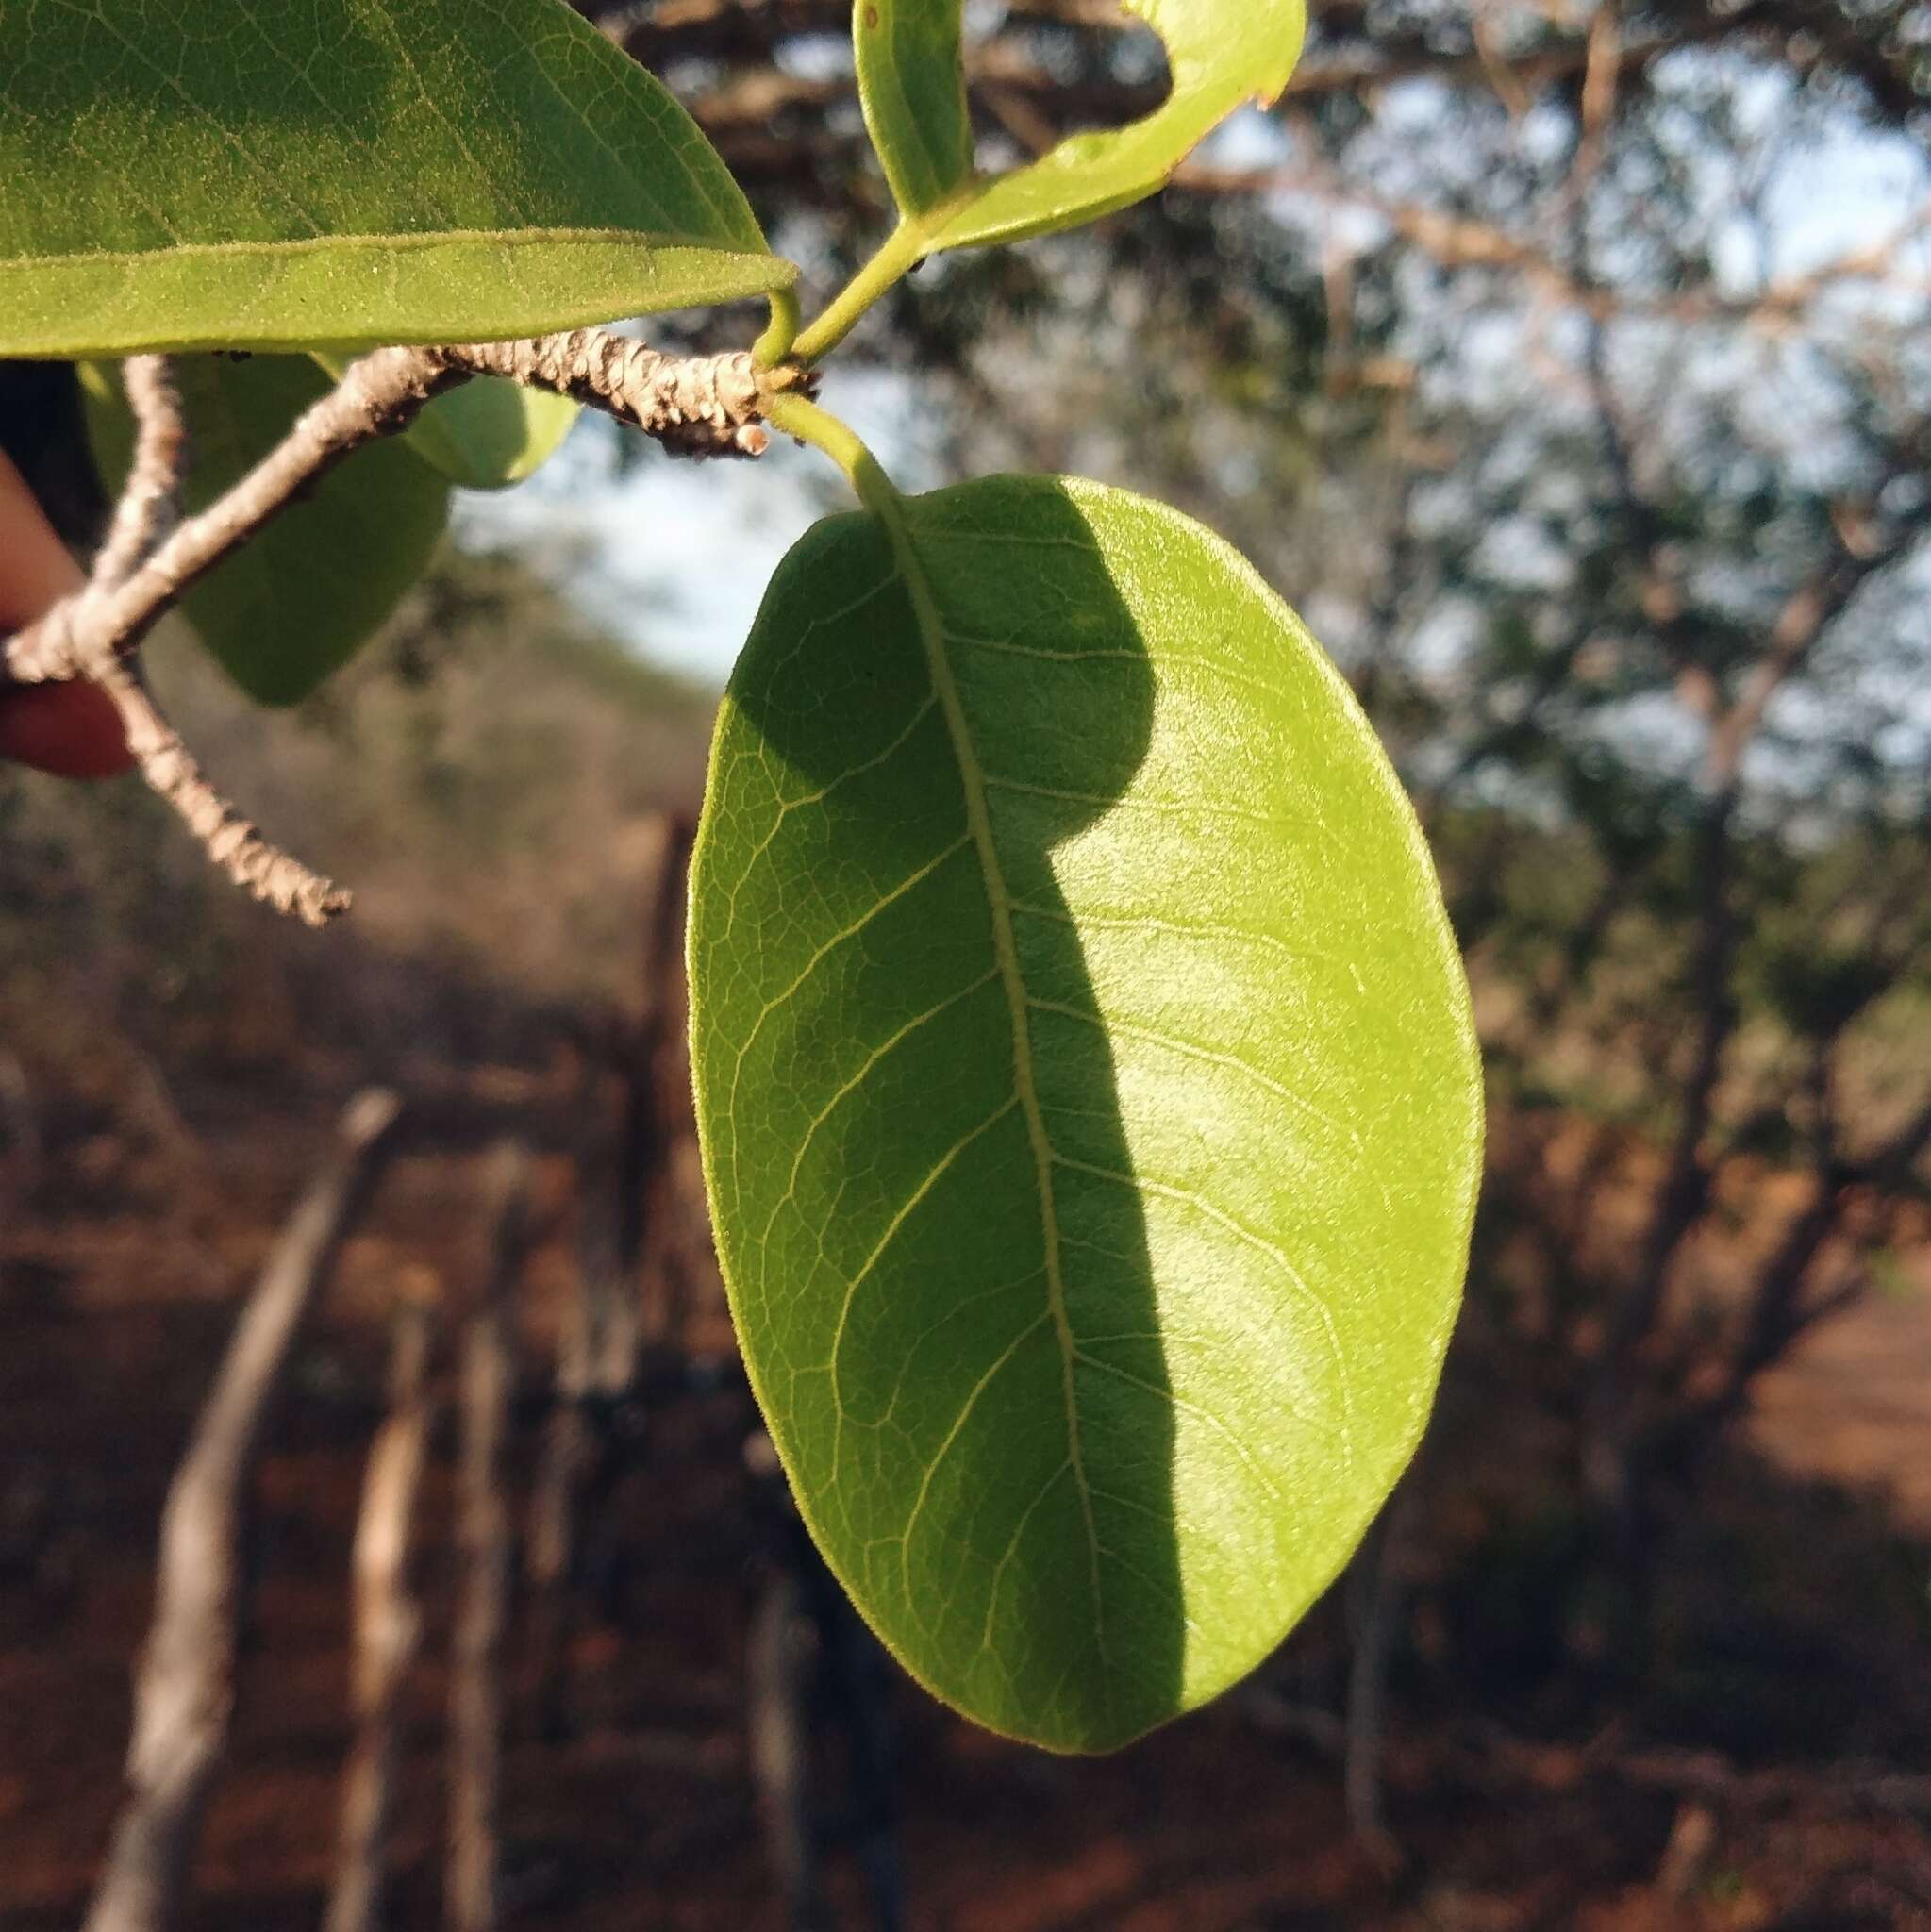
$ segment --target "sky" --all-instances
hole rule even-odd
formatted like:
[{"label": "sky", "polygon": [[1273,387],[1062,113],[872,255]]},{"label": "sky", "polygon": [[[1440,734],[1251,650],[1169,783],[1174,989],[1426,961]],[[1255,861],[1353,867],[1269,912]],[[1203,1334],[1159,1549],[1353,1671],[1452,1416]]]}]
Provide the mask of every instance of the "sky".
[{"label": "sky", "polygon": [[[747,463],[675,461],[653,446],[626,472],[617,472],[611,425],[586,417],[555,460],[521,489],[491,494],[459,491],[454,530],[465,548],[511,549],[563,590],[595,621],[648,658],[712,687],[722,687],[778,561],[816,518],[849,502],[843,482],[824,457],[779,440],[763,459]],[[1860,134],[1815,142],[1766,187],[1761,225],[1719,242],[1717,270],[1740,294],[1759,279],[1792,276],[1895,235],[1910,214],[1931,209],[1931,158],[1903,138]],[[943,481],[916,425],[917,383],[894,373],[841,369],[835,359],[826,370],[823,401],[852,423],[903,488],[923,489]],[[1220,166],[1255,168],[1291,161],[1290,148],[1277,121],[1247,109],[1211,139],[1207,158]],[[1326,243],[1367,247],[1379,240],[1379,217],[1328,204],[1320,214],[1279,196],[1283,220],[1320,230]],[[1406,119],[1423,125],[1440,111],[1433,81],[1415,81],[1390,91],[1382,113],[1395,131]],[[1774,75],[1741,92],[1740,113],[1773,118],[1789,110],[1786,76]],[[1906,242],[1902,266],[1931,288],[1931,221]],[[1535,140],[1532,115],[1522,132]]]},{"label": "sky", "polygon": [[[824,457],[780,438],[756,461],[696,461],[670,458],[653,444],[626,475],[614,474],[610,425],[586,416],[557,458],[522,487],[502,492],[458,491],[455,538],[466,549],[510,549],[566,592],[592,620],[650,658],[711,687],[721,687],[756,616],[766,584],[786,552],[821,515],[854,506],[841,475]],[[820,400],[854,425],[903,488],[924,489],[940,480],[909,423],[917,403],[912,385],[896,374],[828,370]]]}]

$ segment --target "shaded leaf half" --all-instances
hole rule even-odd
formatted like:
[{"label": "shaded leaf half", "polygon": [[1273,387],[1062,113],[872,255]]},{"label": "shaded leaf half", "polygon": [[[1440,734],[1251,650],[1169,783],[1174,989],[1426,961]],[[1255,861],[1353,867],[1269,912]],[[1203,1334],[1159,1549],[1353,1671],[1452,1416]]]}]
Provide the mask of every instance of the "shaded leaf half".
[{"label": "shaded leaf half", "polygon": [[1416,1444],[1457,1306],[1479,1162],[1480,1089],[1464,981],[1414,817],[1352,695],[1295,619],[1225,544],[1174,512],[1090,483],[995,477],[819,525],[781,567],[732,681],[721,720],[694,871],[691,955],[698,1112],[722,1256],[746,1362],[804,1513],[833,1568],[891,1649],[934,1691],[990,1727],[1062,1750],[1108,1749],[1215,1694],[1262,1658],[1340,1569]]},{"label": "shaded leaf half", "polygon": [[114,355],[141,349],[421,341],[512,336],[765,291],[788,284],[794,271],[769,255],[751,211],[715,152],[667,92],[559,0],[0,0],[0,355]]},{"label": "shaded leaf half", "polygon": [[1221,0],[1125,0],[1125,6],[1157,32],[1167,51],[1173,89],[1161,108],[1123,128],[1070,136],[1031,164],[996,177],[974,177],[960,60],[961,0],[857,0],[853,33],[866,122],[900,208],[926,238],[928,251],[1021,239],[1093,220],[1156,192],[1191,148],[1247,99],[1275,99],[1293,72],[1305,34],[1304,0],[1256,0],[1232,8]]},{"label": "shaded leaf half", "polygon": [[[445,526],[449,486],[397,441],[370,443],[331,472],[188,592],[181,607],[199,636],[239,686],[260,703],[284,707],[301,701],[354,655],[426,568]],[[307,357],[260,356],[240,360],[219,357],[183,357],[175,367],[191,430],[192,459],[183,505],[192,514],[219,498],[280,441],[296,416],[332,388],[326,375]],[[110,490],[118,486],[130,459],[132,429],[116,369],[94,366],[82,371],[90,430],[98,466]]]}]

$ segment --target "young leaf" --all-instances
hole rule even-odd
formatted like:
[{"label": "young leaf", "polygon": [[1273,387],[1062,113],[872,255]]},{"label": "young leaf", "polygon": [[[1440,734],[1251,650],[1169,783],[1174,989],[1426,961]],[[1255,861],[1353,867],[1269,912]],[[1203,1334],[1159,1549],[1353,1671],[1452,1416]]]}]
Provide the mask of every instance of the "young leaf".
[{"label": "young leaf", "polygon": [[716,154],[670,94],[559,0],[254,0],[243,8],[199,0],[120,0],[99,7],[0,0],[0,355],[61,357],[165,348],[357,344],[508,337],[786,287],[795,271],[769,254],[750,209]]},{"label": "young leaf", "polygon": [[[556,453],[580,412],[578,405],[564,397],[495,377],[478,376],[431,399],[403,435],[404,441],[425,461],[456,484],[474,489],[499,489],[525,479]],[[314,359],[338,380],[354,356],[354,351],[317,351]]]},{"label": "young leaf", "polygon": [[1090,483],[998,477],[821,524],[782,565],[729,687],[692,874],[692,1042],[705,1159],[732,1308],[751,1376],[807,1524],[864,1614],[915,1677],[985,1725],[1060,1750],[1112,1748],[1215,1694],[1261,1659],[1340,1570],[1417,1443],[1456,1309],[1479,1167],[1480,1085],[1465,986],[1424,845],[1397,782],[1346,687],[1295,619],[1226,545],[1174,511]]},{"label": "young leaf", "polygon": [[[208,647],[241,688],[262,704],[297,704],[340,667],[391,613],[431,558],[446,522],[448,485],[398,441],[377,441],[358,452],[189,591],[181,607]],[[191,514],[214,501],[277,443],[295,417],[330,389],[328,377],[307,357],[264,356],[240,360],[218,357],[183,357],[175,368],[191,429],[192,462],[184,494]],[[97,465],[110,489],[117,487],[129,462],[133,431],[115,371],[82,368],[90,435]]]},{"label": "young leaf", "polygon": [[1232,8],[1221,0],[1123,0],[1160,36],[1168,55],[1173,89],[1161,108],[1123,128],[1071,136],[1029,165],[995,177],[974,177],[960,64],[960,0],[857,0],[853,33],[866,122],[901,210],[926,242],[926,251],[1021,239],[1089,222],[1155,192],[1199,141],[1246,99],[1275,99],[1292,72],[1306,33],[1304,0],[1256,0]]},{"label": "young leaf", "polygon": [[924,216],[954,197],[973,177],[973,140],[960,60],[960,0],[857,0],[854,34],[856,67],[863,114],[896,203],[908,217]]}]

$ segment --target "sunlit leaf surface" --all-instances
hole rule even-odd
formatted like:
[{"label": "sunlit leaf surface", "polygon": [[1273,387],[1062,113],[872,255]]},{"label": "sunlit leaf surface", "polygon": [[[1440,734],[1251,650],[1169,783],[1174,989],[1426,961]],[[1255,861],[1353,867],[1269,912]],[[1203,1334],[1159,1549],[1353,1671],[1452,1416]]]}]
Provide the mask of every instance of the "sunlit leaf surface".
[{"label": "sunlit leaf surface", "polygon": [[1069,1751],[1110,1748],[1217,1693],[1265,1656],[1342,1565],[1417,1442],[1456,1309],[1479,1163],[1480,1090],[1463,977],[1415,820],[1353,696],[1294,618],[1228,547],[1176,513],[1091,483],[995,477],[819,525],[782,566],[729,689],[695,862],[691,960],[699,1114],[722,1255],[746,1360],[803,1510],[833,1568],[892,1651],[934,1691],[990,1727]]}]

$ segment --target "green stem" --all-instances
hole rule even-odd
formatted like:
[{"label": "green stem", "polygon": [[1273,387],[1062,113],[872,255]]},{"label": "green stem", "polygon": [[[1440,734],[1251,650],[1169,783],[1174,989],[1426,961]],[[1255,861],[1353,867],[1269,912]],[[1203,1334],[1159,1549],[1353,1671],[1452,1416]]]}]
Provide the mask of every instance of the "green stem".
[{"label": "green stem", "polygon": [[931,244],[927,225],[904,220],[833,301],[791,345],[791,359],[808,367],[841,342],[865,312],[922,259]]},{"label": "green stem", "polygon": [[754,345],[752,353],[755,365],[761,370],[774,369],[786,359],[797,336],[801,320],[800,305],[794,290],[776,291],[769,296],[770,323]]},{"label": "green stem", "polygon": [[773,428],[819,449],[840,466],[866,508],[891,521],[901,501],[898,491],[861,439],[841,420],[799,394],[788,393],[773,399],[765,418]]}]

